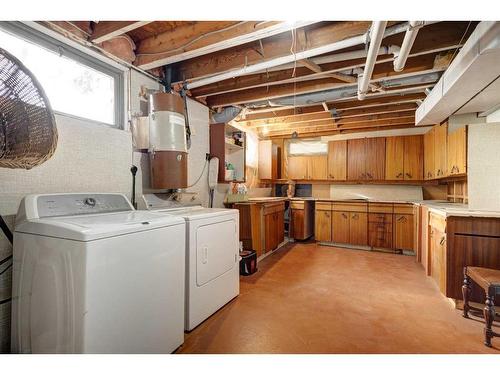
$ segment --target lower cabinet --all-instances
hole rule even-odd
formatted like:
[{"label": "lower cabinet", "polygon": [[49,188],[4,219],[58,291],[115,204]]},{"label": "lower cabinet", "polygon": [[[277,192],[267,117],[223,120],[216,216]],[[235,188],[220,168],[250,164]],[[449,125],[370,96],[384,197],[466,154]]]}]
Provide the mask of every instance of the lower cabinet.
[{"label": "lower cabinet", "polygon": [[368,218],[368,242],[369,246],[377,248],[381,248],[390,249],[393,247],[393,213],[371,213],[370,211]]},{"label": "lower cabinet", "polygon": [[314,226],[314,202],[309,200],[305,200],[303,201],[292,201],[290,204],[290,226],[289,237],[298,240],[304,240],[312,236],[314,231],[313,224]]},{"label": "lower cabinet", "polygon": [[332,219],[331,204],[318,202],[315,209],[315,237],[316,241],[325,242],[332,242]]},{"label": "lower cabinet", "polygon": [[349,243],[355,245],[359,245],[364,246],[368,245],[368,230],[367,213],[363,212],[350,212],[349,227]]},{"label": "lower cabinet", "polygon": [[240,216],[240,241],[242,241],[244,249],[255,250],[258,256],[275,249],[284,241],[284,211],[285,207],[283,201],[279,202],[256,202],[236,203],[233,207],[239,210]]},{"label": "lower cabinet", "polygon": [[435,281],[439,288],[442,294],[446,294],[446,234],[442,231],[435,227],[431,227],[429,243],[430,247],[431,261],[430,275]]},{"label": "lower cabinet", "polygon": [[332,242],[341,243],[350,243],[350,231],[349,226],[350,216],[350,212],[334,211],[332,213]]},{"label": "lower cabinet", "polygon": [[414,220],[414,214],[394,214],[394,246],[396,249],[413,250],[414,248],[414,233],[415,229]]}]

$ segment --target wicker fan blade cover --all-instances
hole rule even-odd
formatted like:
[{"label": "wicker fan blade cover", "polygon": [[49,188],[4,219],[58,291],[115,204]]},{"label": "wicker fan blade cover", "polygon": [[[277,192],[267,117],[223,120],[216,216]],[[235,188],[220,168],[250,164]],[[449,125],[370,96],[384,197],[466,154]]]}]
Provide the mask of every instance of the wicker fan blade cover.
[{"label": "wicker fan blade cover", "polygon": [[54,116],[49,102],[43,89],[37,80],[27,68],[15,57],[0,47],[0,168],[16,168],[29,169],[42,163],[52,157],[57,145],[57,130]]}]

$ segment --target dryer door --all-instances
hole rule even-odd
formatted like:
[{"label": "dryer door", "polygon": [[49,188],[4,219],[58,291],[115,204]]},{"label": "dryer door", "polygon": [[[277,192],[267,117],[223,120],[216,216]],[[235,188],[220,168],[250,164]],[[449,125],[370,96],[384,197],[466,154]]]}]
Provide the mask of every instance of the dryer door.
[{"label": "dryer door", "polygon": [[238,254],[237,222],[233,219],[228,220],[202,225],[196,228],[196,247],[197,251],[196,260],[196,280],[197,286],[201,286],[224,274],[236,266]]}]

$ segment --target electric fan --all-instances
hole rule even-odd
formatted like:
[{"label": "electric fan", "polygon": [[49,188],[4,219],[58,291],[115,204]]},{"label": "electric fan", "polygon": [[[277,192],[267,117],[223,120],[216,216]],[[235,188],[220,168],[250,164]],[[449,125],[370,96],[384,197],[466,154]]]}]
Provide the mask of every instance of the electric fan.
[{"label": "electric fan", "polygon": [[0,167],[29,169],[42,163],[49,159],[55,151],[57,144],[57,130],[53,113],[49,102],[40,84],[32,74],[20,61],[0,47]]}]

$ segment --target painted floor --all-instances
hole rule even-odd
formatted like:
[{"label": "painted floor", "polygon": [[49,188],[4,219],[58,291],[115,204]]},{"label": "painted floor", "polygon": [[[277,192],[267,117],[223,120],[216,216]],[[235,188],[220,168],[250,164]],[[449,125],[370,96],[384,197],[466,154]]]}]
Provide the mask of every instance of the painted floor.
[{"label": "painted floor", "polygon": [[[259,263],[258,273],[248,277],[241,277],[240,295],[192,331],[186,334],[184,344],[176,353],[485,353],[500,354],[500,338],[493,339],[493,349],[483,346],[483,322],[477,318],[465,319],[439,292],[433,281],[425,276],[423,268],[415,262],[414,257],[376,252],[344,249],[318,245],[314,243],[295,243],[278,250]],[[497,321],[495,330],[500,331]]]}]

